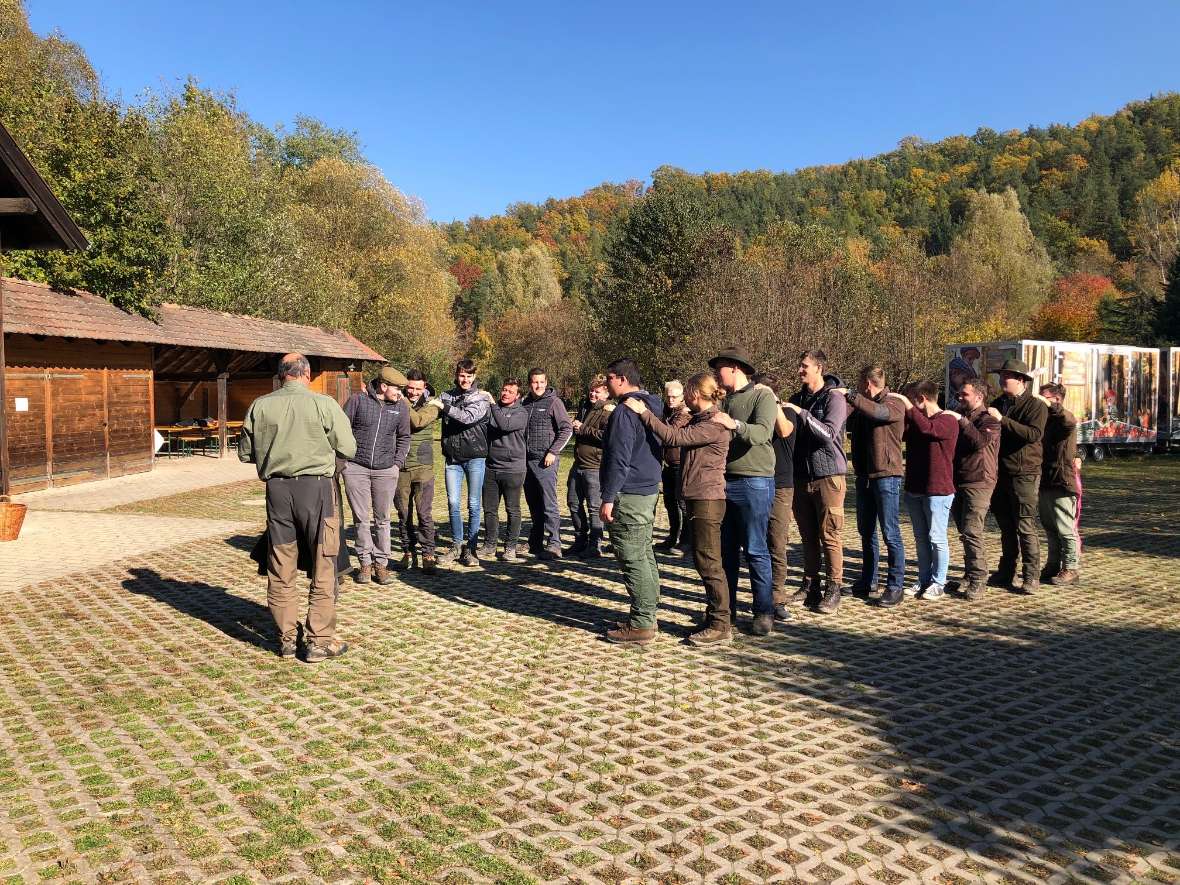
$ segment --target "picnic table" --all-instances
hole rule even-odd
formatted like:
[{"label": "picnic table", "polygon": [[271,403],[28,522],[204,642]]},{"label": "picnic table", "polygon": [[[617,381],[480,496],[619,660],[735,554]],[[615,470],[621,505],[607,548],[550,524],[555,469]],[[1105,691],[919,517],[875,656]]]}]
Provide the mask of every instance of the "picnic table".
[{"label": "picnic table", "polygon": [[[165,442],[162,452],[166,457],[179,456],[192,453],[196,445],[200,445],[202,452],[206,453],[217,438],[220,424],[215,420],[194,424],[174,424],[156,425],[155,429],[164,437]],[[231,446],[235,446],[244,421],[226,421],[227,435]]]}]

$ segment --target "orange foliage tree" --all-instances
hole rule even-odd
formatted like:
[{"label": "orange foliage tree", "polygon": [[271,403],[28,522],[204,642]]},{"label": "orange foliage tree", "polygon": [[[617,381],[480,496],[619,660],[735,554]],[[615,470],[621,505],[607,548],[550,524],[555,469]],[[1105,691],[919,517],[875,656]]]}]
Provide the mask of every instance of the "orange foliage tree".
[{"label": "orange foliage tree", "polygon": [[1109,277],[1094,274],[1076,273],[1056,279],[1053,284],[1053,293],[1050,299],[1040,306],[1032,318],[1030,333],[1032,337],[1049,340],[1096,341],[1100,334],[1099,305],[1105,298],[1117,298],[1119,293]]}]

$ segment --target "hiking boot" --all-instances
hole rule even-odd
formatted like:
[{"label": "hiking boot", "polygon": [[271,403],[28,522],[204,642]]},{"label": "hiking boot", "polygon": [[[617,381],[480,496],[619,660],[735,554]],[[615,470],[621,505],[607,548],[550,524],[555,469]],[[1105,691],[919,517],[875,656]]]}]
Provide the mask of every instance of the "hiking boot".
[{"label": "hiking boot", "polygon": [[485,559],[496,559],[496,546],[493,544],[483,544],[478,551],[478,558]]},{"label": "hiking boot", "polygon": [[974,580],[963,585],[962,590],[964,597],[968,600],[976,600],[983,596],[986,590],[986,583]]},{"label": "hiking boot", "polygon": [[1018,591],[1025,595],[1034,595],[1039,589],[1039,581],[1035,579],[1026,579],[1020,587]]},{"label": "hiking boot", "polygon": [[996,571],[991,574],[987,581],[987,586],[1006,588],[1011,586],[1014,578],[1014,573],[1008,572]]},{"label": "hiking boot", "polygon": [[375,568],[375,580],[378,585],[387,585],[393,583],[394,576],[390,569],[384,566],[378,565]]},{"label": "hiking boot", "polygon": [[773,612],[772,613],[774,622],[775,621],[783,622],[791,620],[792,616],[787,605],[783,603],[774,604]]},{"label": "hiking boot", "polygon": [[371,582],[373,573],[372,566],[367,564],[362,564],[353,578],[356,584],[367,584]]},{"label": "hiking boot", "polygon": [[863,599],[868,599],[870,596],[874,588],[867,584],[857,581],[851,588],[851,594],[854,598]]},{"label": "hiking boot", "polygon": [[538,558],[547,561],[559,560],[563,558],[562,549],[559,545],[549,547],[542,551]]},{"label": "hiking boot", "polygon": [[587,538],[579,535],[575,540],[564,552],[566,556],[575,556],[581,553],[587,549],[589,543]]},{"label": "hiking boot", "polygon": [[308,646],[305,658],[306,663],[316,663],[342,656],[348,651],[348,643],[336,640],[332,640],[325,644],[312,644]]},{"label": "hiking boot", "polygon": [[501,558],[504,562],[512,563],[517,562],[519,558],[517,552],[515,545],[507,545],[505,548]]},{"label": "hiking boot", "polygon": [[624,626],[620,624],[615,629],[607,631],[605,635],[608,642],[618,644],[646,645],[655,641],[657,630],[653,628],[634,628],[628,625]]},{"label": "hiking boot", "polygon": [[705,627],[690,634],[686,640],[687,644],[696,647],[704,647],[732,644],[732,634],[730,630],[716,627]]},{"label": "hiking boot", "polygon": [[843,589],[840,585],[829,583],[824,592],[821,600],[815,608],[820,613],[829,614],[833,614],[837,612],[839,607]]},{"label": "hiking boot", "polygon": [[886,608],[898,606],[904,601],[906,594],[902,586],[891,588],[887,588],[883,595],[877,601],[877,606]]},{"label": "hiking boot", "polygon": [[1078,582],[1080,575],[1078,570],[1074,569],[1065,568],[1051,578],[1048,582],[1055,586],[1061,586],[1073,584]]},{"label": "hiking boot", "polygon": [[474,550],[469,547],[465,547],[462,551],[459,561],[461,565],[468,567],[478,567],[480,564],[479,559]]},{"label": "hiking boot", "polygon": [[437,562],[435,558],[431,556],[424,556],[422,560],[421,570],[424,575],[436,575],[438,570],[437,567]]},{"label": "hiking boot", "polygon": [[787,605],[814,605],[817,598],[818,590],[818,579],[810,577],[804,577],[801,582],[800,586],[787,600]]},{"label": "hiking boot", "polygon": [[578,555],[578,558],[585,560],[596,559],[603,556],[602,541],[600,533],[598,536],[592,535],[589,539],[585,547]]},{"label": "hiking boot", "polygon": [[399,571],[406,571],[410,569],[412,564],[412,556],[409,552],[405,552],[402,556],[393,566],[394,570]]},{"label": "hiking boot", "polygon": [[752,622],[751,631],[754,636],[767,636],[772,632],[774,620],[772,613],[761,613],[755,615]]},{"label": "hiking boot", "polygon": [[298,645],[296,641],[291,641],[289,642],[280,642],[279,653],[279,657],[284,658],[294,657],[297,655]]},{"label": "hiking boot", "polygon": [[438,559],[439,564],[447,565],[452,564],[459,560],[463,554],[464,548],[462,544],[454,544],[451,548],[443,553]]}]

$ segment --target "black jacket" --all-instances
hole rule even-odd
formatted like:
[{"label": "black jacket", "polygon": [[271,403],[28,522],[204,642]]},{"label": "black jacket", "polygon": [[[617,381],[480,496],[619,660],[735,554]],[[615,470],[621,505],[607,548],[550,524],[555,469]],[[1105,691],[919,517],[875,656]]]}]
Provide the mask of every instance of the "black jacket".
[{"label": "black jacket", "polygon": [[410,428],[408,407],[404,398],[395,403],[377,399],[376,383],[371,380],[363,392],[353,394],[345,405],[344,410],[350,421],[352,430],[357,442],[357,451],[351,462],[372,470],[383,470],[396,466],[400,468],[404,466],[410,443]]},{"label": "black jacket", "polygon": [[621,493],[646,496],[655,494],[660,490],[662,475],[661,457],[662,445],[655,433],[644,426],[638,415],[622,404],[628,397],[640,397],[655,417],[662,418],[664,411],[661,399],[645,390],[638,390],[623,395],[609,418],[603,440],[603,457],[600,470],[601,488],[601,501],[613,504]]},{"label": "black jacket", "polygon": [[847,472],[847,462],[843,446],[849,406],[846,397],[837,395],[832,391],[845,386],[835,374],[824,374],[824,387],[814,393],[804,387],[789,400],[802,408],[795,436],[797,437],[794,450],[795,480],[799,485],[830,476],[844,476]]},{"label": "black jacket", "polygon": [[519,400],[514,405],[506,407],[495,403],[490,407],[488,427],[488,445],[487,468],[499,471],[524,474],[526,470],[526,452],[525,437],[529,419],[529,413]]},{"label": "black jacket", "polygon": [[457,387],[442,396],[442,450],[448,464],[464,463],[469,460],[486,457],[488,452],[487,428],[489,419],[490,395],[480,389],[476,383],[465,392]]}]

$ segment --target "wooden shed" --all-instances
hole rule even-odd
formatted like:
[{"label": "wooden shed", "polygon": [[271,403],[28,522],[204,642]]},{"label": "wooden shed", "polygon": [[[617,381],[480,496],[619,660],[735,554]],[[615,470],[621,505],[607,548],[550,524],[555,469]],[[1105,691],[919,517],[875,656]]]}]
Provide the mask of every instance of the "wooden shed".
[{"label": "wooden shed", "polygon": [[156,321],[124,312],[102,298],[86,292],[60,292],[40,284],[4,278],[4,343],[6,352],[4,417],[7,428],[11,488],[14,493],[151,470],[155,449],[155,426],[185,419],[213,419],[219,427],[218,452],[224,456],[228,442],[227,423],[241,419],[252,400],[277,386],[277,359],[291,350],[307,355],[313,367],[313,388],[343,401],[362,386],[363,362],[384,362],[383,357],[346,332],[174,305],[161,305]]}]

